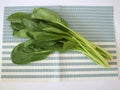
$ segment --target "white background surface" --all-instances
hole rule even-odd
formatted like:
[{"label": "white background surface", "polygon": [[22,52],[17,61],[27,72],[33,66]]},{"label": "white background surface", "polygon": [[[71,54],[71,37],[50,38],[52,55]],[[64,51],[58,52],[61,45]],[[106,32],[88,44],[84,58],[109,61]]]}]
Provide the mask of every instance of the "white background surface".
[{"label": "white background surface", "polygon": [[[19,81],[21,82],[17,82],[11,81],[13,82],[4,81],[0,81],[0,90],[89,90],[120,90],[120,80],[95,80],[91,81],[85,80],[83,81],[77,81],[71,82],[73,81],[65,82],[25,82]],[[51,5],[76,5],[99,6],[114,6],[114,13],[115,27],[117,44],[118,54],[118,60],[120,60],[120,0],[27,0],[0,0],[0,52],[1,50],[2,40],[2,36],[3,20],[3,10],[4,6],[32,6]],[[0,59],[1,61],[1,57],[0,55]],[[1,51],[0,53],[1,55]]]}]

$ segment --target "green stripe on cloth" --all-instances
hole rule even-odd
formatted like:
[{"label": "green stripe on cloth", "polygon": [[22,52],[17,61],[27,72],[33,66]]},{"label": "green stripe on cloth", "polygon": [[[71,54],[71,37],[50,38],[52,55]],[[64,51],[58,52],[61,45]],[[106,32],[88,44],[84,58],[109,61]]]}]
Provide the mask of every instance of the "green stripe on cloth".
[{"label": "green stripe on cloth", "polygon": [[22,78],[20,77],[25,78],[76,78],[89,77],[115,77],[118,75],[116,74],[77,74],[79,75],[74,74],[70,75],[69,74],[67,75],[5,75],[1,77],[4,78]]},{"label": "green stripe on cloth", "polygon": [[[22,72],[59,72],[59,71],[63,72],[74,71],[72,72],[79,71],[107,71],[105,72],[110,71],[117,71],[117,68],[106,69],[104,68],[81,68],[73,69],[75,68],[71,68],[67,69],[2,69],[2,72],[19,72],[17,71]],[[4,75],[3,74],[3,76],[4,76]]]}]

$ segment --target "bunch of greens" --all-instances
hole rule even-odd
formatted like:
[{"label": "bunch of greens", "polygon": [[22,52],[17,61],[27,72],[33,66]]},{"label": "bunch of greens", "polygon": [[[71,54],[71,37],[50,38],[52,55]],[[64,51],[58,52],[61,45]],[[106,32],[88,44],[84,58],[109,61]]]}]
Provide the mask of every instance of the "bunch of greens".
[{"label": "bunch of greens", "polygon": [[73,30],[69,28],[67,22],[56,13],[53,11],[49,9],[45,8],[37,8],[33,10],[32,14],[22,12],[18,12],[11,14],[13,15],[8,16],[8,22],[9,20],[11,24],[10,25],[13,30],[13,36],[20,38],[28,38],[28,40],[18,45],[13,49],[11,54],[12,62],[16,64],[25,64],[29,63],[33,61],[42,60],[48,56],[50,54],[56,51],[63,52],[70,50],[75,50],[82,53],[92,60],[94,62],[108,68],[109,67],[110,67],[107,60],[111,60],[112,58],[112,57],[107,51],[96,45],[92,43],[87,40],[82,36]]}]

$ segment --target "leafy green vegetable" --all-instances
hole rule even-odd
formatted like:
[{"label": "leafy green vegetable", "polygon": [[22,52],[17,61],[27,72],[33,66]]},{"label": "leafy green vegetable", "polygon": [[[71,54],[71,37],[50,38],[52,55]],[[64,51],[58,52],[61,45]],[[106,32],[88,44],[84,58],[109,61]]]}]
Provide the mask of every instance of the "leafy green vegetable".
[{"label": "leafy green vegetable", "polygon": [[28,33],[29,37],[31,37],[33,39],[40,41],[44,41],[57,40],[64,38],[64,36],[63,35],[53,34],[55,33],[42,32],[30,32]]},{"label": "leafy green vegetable", "polygon": [[31,14],[26,13],[22,12],[17,12],[9,16],[8,17],[8,21],[12,22],[13,23],[22,23],[22,20],[28,18],[26,19],[30,19],[31,18]]},{"label": "leafy green vegetable", "polygon": [[24,38],[29,38],[27,34],[28,31],[37,31],[38,30],[38,26],[36,22],[38,21],[32,19],[31,16],[31,14],[24,13],[20,12],[18,12],[13,14],[9,16],[8,15],[8,19],[11,23],[11,25],[10,25],[13,30],[13,34],[15,37]]},{"label": "leafy green vegetable", "polygon": [[66,41],[68,42],[64,42],[63,48],[66,49],[71,50],[75,50],[79,48],[80,48],[78,44],[76,42],[70,41]]},{"label": "leafy green vegetable", "polygon": [[14,48],[11,54],[11,56],[13,63],[20,64],[30,63],[30,62],[44,59],[45,58],[50,54],[55,51],[64,52],[70,50],[74,50],[78,51],[82,53],[92,60],[92,61],[105,67],[108,68],[110,67],[107,60],[111,60],[112,58],[112,56],[107,51],[100,47],[90,42],[81,35],[76,32],[70,28],[68,26],[67,22],[62,18],[55,12],[49,9],[45,8],[37,8],[35,9],[34,9],[32,14],[30,14],[19,12],[13,14],[9,16],[8,15],[8,19],[11,23],[11,25],[10,25],[13,30],[13,35],[20,38],[29,38],[29,40],[25,41],[26,42],[20,44]]},{"label": "leafy green vegetable", "polygon": [[13,30],[13,35],[16,37],[28,38],[28,35],[26,34],[28,30],[26,29],[22,29],[18,31],[17,30]]},{"label": "leafy green vegetable", "polygon": [[46,8],[35,8],[33,12],[31,17],[35,19],[37,19],[49,21],[53,21],[61,23],[65,25],[66,26],[68,26],[66,21],[60,17],[57,13],[53,12],[53,11]]},{"label": "leafy green vegetable", "polygon": [[58,28],[54,27],[47,23],[40,23],[39,26],[41,30],[46,32],[59,34],[70,36],[68,32],[65,32],[65,31]]},{"label": "leafy green vegetable", "polygon": [[[107,61],[104,59],[107,59],[102,56],[100,51],[106,51],[104,50],[100,48],[98,48],[102,50],[97,51],[99,50],[97,50],[96,51],[97,45],[95,49],[94,47],[96,46],[93,46],[90,42],[80,35],[72,30],[68,27],[64,25],[64,24],[57,20],[61,20],[59,18],[59,14],[58,16],[55,14],[56,15],[52,14],[53,11],[49,10],[44,10],[43,12],[43,9],[41,13],[39,8],[38,10],[35,10],[35,12],[33,11],[32,17],[36,19],[38,19],[50,22],[50,23],[58,28],[59,28],[65,31],[66,33],[67,31],[70,35],[74,36],[75,41],[79,44],[81,48],[84,48],[82,49],[89,54],[87,56],[90,58],[92,58],[92,60],[98,63],[99,61],[99,65],[100,64],[106,67],[109,67],[109,65]],[[47,18],[39,16],[42,14],[42,16],[46,16],[46,13],[48,17],[49,15],[50,14],[57,19],[51,19],[51,20]],[[111,60],[112,58],[113,57],[109,54],[105,52],[105,56],[110,57]],[[49,13],[50,11],[51,13]]]},{"label": "leafy green vegetable", "polygon": [[11,54],[12,62],[16,64],[26,64],[31,62],[34,61],[42,60],[47,57],[47,56],[55,51],[58,51],[63,52],[63,43],[59,42],[62,40],[55,42],[57,41],[41,41],[31,40],[27,40],[27,41],[18,45],[13,49]]},{"label": "leafy green vegetable", "polygon": [[11,25],[10,25],[12,29],[16,30],[17,31],[18,31],[25,28],[21,23],[11,23]]},{"label": "leafy green vegetable", "polygon": [[16,64],[26,64],[33,61],[42,60],[48,56],[48,55],[54,51],[51,50],[45,50],[41,48],[43,47],[39,48],[35,48],[33,45],[35,44],[32,45],[32,43],[29,45],[27,46],[23,45],[27,42],[23,43],[22,43],[15,47],[12,52],[11,54],[12,62]]}]

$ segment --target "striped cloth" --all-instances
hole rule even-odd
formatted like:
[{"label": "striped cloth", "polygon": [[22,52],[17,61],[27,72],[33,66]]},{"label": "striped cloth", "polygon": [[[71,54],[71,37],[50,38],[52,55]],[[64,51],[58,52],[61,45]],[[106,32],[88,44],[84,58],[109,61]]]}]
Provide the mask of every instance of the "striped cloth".
[{"label": "striped cloth", "polygon": [[25,65],[16,65],[11,62],[10,54],[12,49],[19,43],[20,43],[26,40],[24,39],[17,38],[12,36],[12,30],[9,26],[9,22],[6,20],[9,15],[15,12],[26,12],[31,13],[35,7],[36,6],[27,6],[25,7],[5,7],[4,10],[4,26],[3,33],[2,60],[2,64],[1,79],[4,80],[26,80],[47,81],[65,81],[69,80],[98,79],[118,79],[118,68],[117,64],[116,47],[114,27],[113,12],[113,7],[109,6],[45,6],[45,7],[53,10],[60,14],[69,24],[71,28],[72,28],[90,41],[98,45],[99,45],[109,51],[113,56],[113,60],[109,62],[112,68],[108,69],[104,68],[101,66],[94,64],[92,61],[82,54],[74,51],[63,53],[56,52],[52,54],[47,58],[44,60],[35,62]]}]

